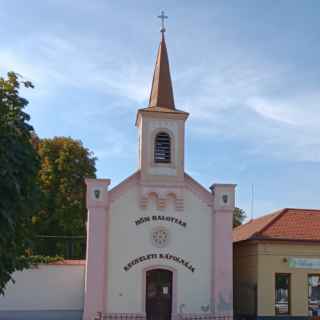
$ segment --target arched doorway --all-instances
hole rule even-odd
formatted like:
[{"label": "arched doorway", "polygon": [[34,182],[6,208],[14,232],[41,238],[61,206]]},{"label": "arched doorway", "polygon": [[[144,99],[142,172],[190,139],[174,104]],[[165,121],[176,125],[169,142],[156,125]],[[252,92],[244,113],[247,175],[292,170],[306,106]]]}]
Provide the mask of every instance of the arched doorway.
[{"label": "arched doorway", "polygon": [[170,320],[172,311],[172,282],[173,276],[171,271],[164,269],[153,269],[146,272],[146,310],[147,320]]}]

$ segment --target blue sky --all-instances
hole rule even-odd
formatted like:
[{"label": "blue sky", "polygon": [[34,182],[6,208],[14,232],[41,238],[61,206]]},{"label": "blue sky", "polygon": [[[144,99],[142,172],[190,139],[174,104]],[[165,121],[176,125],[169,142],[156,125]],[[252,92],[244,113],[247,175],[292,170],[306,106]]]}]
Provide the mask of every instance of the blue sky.
[{"label": "blue sky", "polygon": [[163,8],[169,17],[166,36],[177,108],[190,112],[186,134],[186,171],[206,187],[215,182],[231,182],[237,184],[237,205],[250,213],[251,185],[255,186],[254,216],[258,216],[282,207],[320,208],[320,89],[320,4],[319,0],[203,1],[107,1],[98,0],[82,1],[56,0],[36,1],[0,0],[0,74],[12,69],[32,81],[37,88],[22,93],[31,102],[27,109],[32,118],[31,122],[40,137],[69,136],[82,141],[97,156],[98,177],[111,178],[113,186],[137,169],[137,131],[134,125],[136,110],[147,105],[156,53],[160,37],[160,22],[156,17]]}]

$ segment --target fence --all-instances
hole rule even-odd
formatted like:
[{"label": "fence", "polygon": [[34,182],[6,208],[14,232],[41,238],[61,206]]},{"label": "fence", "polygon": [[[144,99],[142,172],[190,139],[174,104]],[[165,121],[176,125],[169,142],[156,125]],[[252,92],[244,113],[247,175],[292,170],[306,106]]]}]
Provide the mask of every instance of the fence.
[{"label": "fence", "polygon": [[86,249],[86,236],[55,236],[39,235],[34,238],[36,238],[32,247],[32,253],[35,255],[54,256],[58,255],[63,257],[66,259],[85,259]]},{"label": "fence", "polygon": [[[98,312],[96,318],[95,316],[94,320],[146,320],[146,315],[144,314],[122,313],[109,313],[105,314],[101,312]],[[209,314],[184,314],[180,313],[182,314],[176,314],[172,316],[172,319],[177,320],[232,320],[235,318],[232,316],[219,316],[208,313]]]},{"label": "fence", "polygon": [[[209,314],[187,314],[179,313],[181,314],[176,314],[172,316],[172,320],[232,320],[236,319],[240,320],[253,319],[257,319],[257,316],[246,317],[232,316],[220,316],[208,313]],[[101,312],[98,312],[94,320],[146,320],[146,315],[141,313],[142,314],[126,313],[109,313],[105,314]],[[305,319],[314,320],[320,320],[319,316],[313,316],[305,317]]]},{"label": "fence", "polygon": [[101,312],[98,312],[96,318],[95,316],[94,320],[145,320],[146,318],[144,314],[123,313],[109,313],[105,314]]},{"label": "fence", "polygon": [[209,314],[177,314],[176,316],[176,320],[232,320],[235,318],[232,316],[221,316],[208,313]]}]

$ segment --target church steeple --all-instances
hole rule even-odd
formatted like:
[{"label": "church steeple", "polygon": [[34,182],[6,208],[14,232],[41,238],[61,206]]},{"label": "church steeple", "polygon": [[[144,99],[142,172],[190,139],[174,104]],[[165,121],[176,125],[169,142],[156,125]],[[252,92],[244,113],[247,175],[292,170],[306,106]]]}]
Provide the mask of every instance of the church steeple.
[{"label": "church steeple", "polygon": [[167,18],[163,11],[159,17],[162,21],[161,36],[153,78],[152,85],[148,107],[139,109],[137,114],[136,125],[139,130],[139,168],[141,175],[141,183],[145,184],[152,183],[167,183],[178,184],[184,182],[184,140],[185,122],[188,117],[188,113],[175,108],[167,49],[164,35],[165,29],[163,20]]},{"label": "church steeple", "polygon": [[158,51],[156,63],[153,78],[152,85],[149,102],[149,107],[158,107],[171,109],[175,109],[174,99],[171,78],[170,73],[169,62],[166,45],[164,34],[165,29],[163,27],[161,30],[161,39]]}]

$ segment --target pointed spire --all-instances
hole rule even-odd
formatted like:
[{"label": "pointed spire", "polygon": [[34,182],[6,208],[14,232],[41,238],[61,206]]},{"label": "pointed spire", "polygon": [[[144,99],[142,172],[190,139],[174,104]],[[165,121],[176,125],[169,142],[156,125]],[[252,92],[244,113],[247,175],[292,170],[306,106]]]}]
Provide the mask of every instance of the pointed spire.
[{"label": "pointed spire", "polygon": [[167,51],[164,34],[165,29],[163,27],[161,30],[161,38],[160,45],[158,51],[156,63],[154,72],[152,85],[149,102],[149,107],[159,107],[171,109],[175,109],[174,99],[171,79],[170,72],[168,56]]}]

